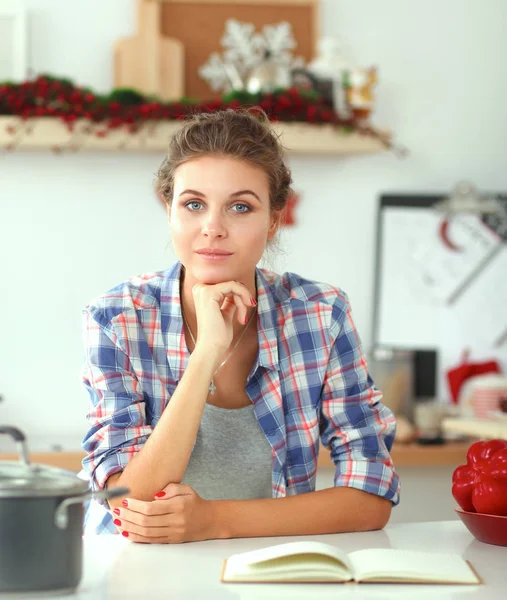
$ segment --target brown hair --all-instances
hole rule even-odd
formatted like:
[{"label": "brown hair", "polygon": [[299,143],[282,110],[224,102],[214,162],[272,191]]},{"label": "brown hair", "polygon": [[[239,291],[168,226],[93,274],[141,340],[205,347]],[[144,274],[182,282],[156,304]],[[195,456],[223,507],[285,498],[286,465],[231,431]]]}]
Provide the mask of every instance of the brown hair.
[{"label": "brown hair", "polygon": [[167,203],[171,204],[173,197],[174,176],[176,168],[186,161],[207,155],[227,156],[243,160],[263,170],[267,174],[270,191],[270,211],[279,211],[285,208],[291,188],[292,181],[290,171],[283,161],[283,147],[276,134],[272,129],[266,115],[262,109],[256,107],[252,109],[231,109],[195,114],[186,120],[181,128],[170,141],[168,152],[157,173],[157,189]]}]

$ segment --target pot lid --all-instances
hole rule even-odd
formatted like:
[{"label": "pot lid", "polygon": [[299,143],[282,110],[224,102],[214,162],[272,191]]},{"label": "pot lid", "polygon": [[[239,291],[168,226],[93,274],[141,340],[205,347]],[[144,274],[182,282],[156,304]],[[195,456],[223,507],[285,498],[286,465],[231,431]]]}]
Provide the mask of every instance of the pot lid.
[{"label": "pot lid", "polygon": [[87,482],[79,478],[76,473],[54,467],[32,463],[27,465],[21,461],[0,461],[0,498],[13,497],[44,497],[77,495],[87,492],[89,487]]}]

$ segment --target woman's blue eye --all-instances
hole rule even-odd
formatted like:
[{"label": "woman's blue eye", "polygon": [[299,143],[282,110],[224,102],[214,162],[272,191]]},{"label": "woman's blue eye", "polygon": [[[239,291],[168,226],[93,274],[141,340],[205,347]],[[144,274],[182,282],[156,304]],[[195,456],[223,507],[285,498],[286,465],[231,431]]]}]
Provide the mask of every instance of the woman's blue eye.
[{"label": "woman's blue eye", "polygon": [[[203,206],[200,201],[191,201],[184,204],[188,209],[193,212],[199,211]],[[251,212],[251,208],[247,205],[242,203],[238,203],[233,206],[234,212],[241,213],[246,213]]]},{"label": "woman's blue eye", "polygon": [[235,208],[240,207],[243,209],[239,210],[234,211],[236,212],[243,213],[250,212],[250,210],[251,210],[249,206],[245,204],[239,204],[241,203],[233,205]]}]

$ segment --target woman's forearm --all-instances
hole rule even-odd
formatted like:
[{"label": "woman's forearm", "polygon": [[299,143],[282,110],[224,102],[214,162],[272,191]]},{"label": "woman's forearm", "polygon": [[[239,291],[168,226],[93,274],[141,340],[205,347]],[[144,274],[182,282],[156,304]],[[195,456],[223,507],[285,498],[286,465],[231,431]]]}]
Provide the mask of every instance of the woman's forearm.
[{"label": "woman's forearm", "polygon": [[227,500],[213,501],[213,511],[217,538],[261,537],[276,536],[311,535],[382,529],[388,522],[391,511],[391,502],[381,497],[353,488],[336,487],[284,498],[251,500]]},{"label": "woman's forearm", "polygon": [[[141,450],[128,464],[121,474],[111,475],[106,485],[125,486],[130,490],[129,497],[147,501],[153,499],[154,495],[171,482],[179,483],[184,475],[197,435],[208,392],[209,383],[216,367],[215,362],[208,357],[194,351],[190,357],[189,362],[184,374],[160,419]],[[121,504],[121,497],[109,501],[110,506],[114,507]]]}]

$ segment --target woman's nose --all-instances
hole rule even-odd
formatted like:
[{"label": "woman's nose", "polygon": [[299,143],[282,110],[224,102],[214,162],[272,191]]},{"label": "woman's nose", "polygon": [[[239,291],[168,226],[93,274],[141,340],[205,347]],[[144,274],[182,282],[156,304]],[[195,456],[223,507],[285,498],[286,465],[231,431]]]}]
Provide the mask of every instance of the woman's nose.
[{"label": "woman's nose", "polygon": [[219,213],[215,213],[209,212],[206,216],[203,222],[202,229],[203,234],[212,237],[225,237],[226,233],[225,225],[223,221],[223,217]]}]

